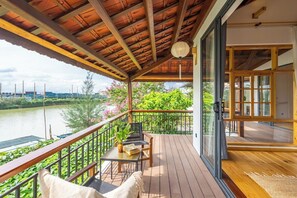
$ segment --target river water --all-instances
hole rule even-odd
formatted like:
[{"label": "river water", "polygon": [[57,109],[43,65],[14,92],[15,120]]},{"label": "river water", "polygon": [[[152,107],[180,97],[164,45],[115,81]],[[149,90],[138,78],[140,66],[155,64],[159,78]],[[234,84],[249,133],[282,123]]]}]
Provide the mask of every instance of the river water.
[{"label": "river water", "polygon": [[[32,135],[44,138],[45,134],[44,113],[43,107],[39,107],[35,108],[30,108],[7,110],[0,110],[0,142],[3,141],[17,138]],[[63,109],[65,109],[65,106],[50,106],[45,108],[46,118],[47,137],[49,137],[49,125],[51,125],[52,133],[54,135],[58,135],[68,133],[72,131],[67,128],[65,123],[61,114]]]}]

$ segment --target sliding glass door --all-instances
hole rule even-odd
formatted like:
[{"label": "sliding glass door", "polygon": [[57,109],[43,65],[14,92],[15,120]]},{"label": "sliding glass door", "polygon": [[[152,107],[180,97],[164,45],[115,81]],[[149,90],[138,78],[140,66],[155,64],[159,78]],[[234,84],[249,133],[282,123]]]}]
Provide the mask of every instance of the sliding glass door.
[{"label": "sliding glass door", "polygon": [[222,100],[224,91],[224,78],[225,56],[226,58],[225,49],[226,48],[225,39],[226,24],[222,25],[220,20],[217,20],[205,34],[201,41],[201,63],[202,67],[201,72],[201,102],[202,110],[201,114],[202,120],[202,135],[201,139],[202,141],[201,148],[202,158],[213,175],[218,178],[221,178],[221,159],[227,159],[227,152],[225,134],[223,119],[223,112],[224,108]]},{"label": "sliding glass door", "polygon": [[215,55],[215,31],[213,28],[202,40],[202,84],[201,82],[202,88],[201,87],[202,93],[202,155],[211,170],[214,171],[215,166],[216,144],[216,133],[215,135],[216,127],[216,114],[213,110],[214,105],[216,100],[216,78]]}]

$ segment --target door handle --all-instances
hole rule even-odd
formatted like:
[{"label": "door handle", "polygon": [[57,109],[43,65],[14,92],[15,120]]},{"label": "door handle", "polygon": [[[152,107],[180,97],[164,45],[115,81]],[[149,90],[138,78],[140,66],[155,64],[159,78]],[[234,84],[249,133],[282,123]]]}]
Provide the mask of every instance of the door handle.
[{"label": "door handle", "polygon": [[219,113],[219,102],[215,102],[214,104],[213,102],[213,110],[215,113]]},{"label": "door handle", "polygon": [[[215,113],[219,113],[220,109],[220,102],[216,101],[218,102],[213,103],[213,110]],[[224,113],[224,107],[225,109],[224,103],[225,102],[221,102],[221,113]]]}]

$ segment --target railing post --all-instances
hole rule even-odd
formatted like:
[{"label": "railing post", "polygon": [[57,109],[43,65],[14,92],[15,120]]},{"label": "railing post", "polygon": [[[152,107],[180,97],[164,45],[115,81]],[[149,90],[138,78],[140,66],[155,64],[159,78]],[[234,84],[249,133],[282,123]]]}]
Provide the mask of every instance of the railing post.
[{"label": "railing post", "polygon": [[133,122],[132,112],[133,108],[132,104],[133,104],[132,89],[132,83],[130,78],[129,76],[127,85],[128,89],[128,112],[129,110],[128,117],[128,122],[131,123]]}]

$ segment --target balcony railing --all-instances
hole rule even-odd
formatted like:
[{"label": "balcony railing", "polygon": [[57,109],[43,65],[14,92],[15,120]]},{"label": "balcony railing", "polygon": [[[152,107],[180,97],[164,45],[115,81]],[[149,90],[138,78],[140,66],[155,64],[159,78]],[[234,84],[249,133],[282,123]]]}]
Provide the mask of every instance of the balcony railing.
[{"label": "balcony railing", "polygon": [[[99,166],[100,157],[115,144],[113,143],[111,129],[115,126],[115,122],[119,120],[124,121],[128,120],[128,111],[127,111],[72,135],[30,153],[5,164],[0,167],[0,198],[5,197],[39,197],[40,193],[37,178],[37,174],[38,170],[45,168],[49,169],[51,173],[64,179],[68,178],[85,167],[96,161]],[[174,134],[192,134],[192,111],[159,111],[135,110],[132,112],[133,118],[133,122],[142,122],[144,131],[155,133]],[[85,183],[91,175],[87,172],[73,182],[81,185]]]},{"label": "balcony railing", "polygon": [[133,122],[142,122],[143,128],[143,130],[151,133],[164,134],[192,134],[193,132],[193,118],[192,111],[182,110],[133,110]]}]

